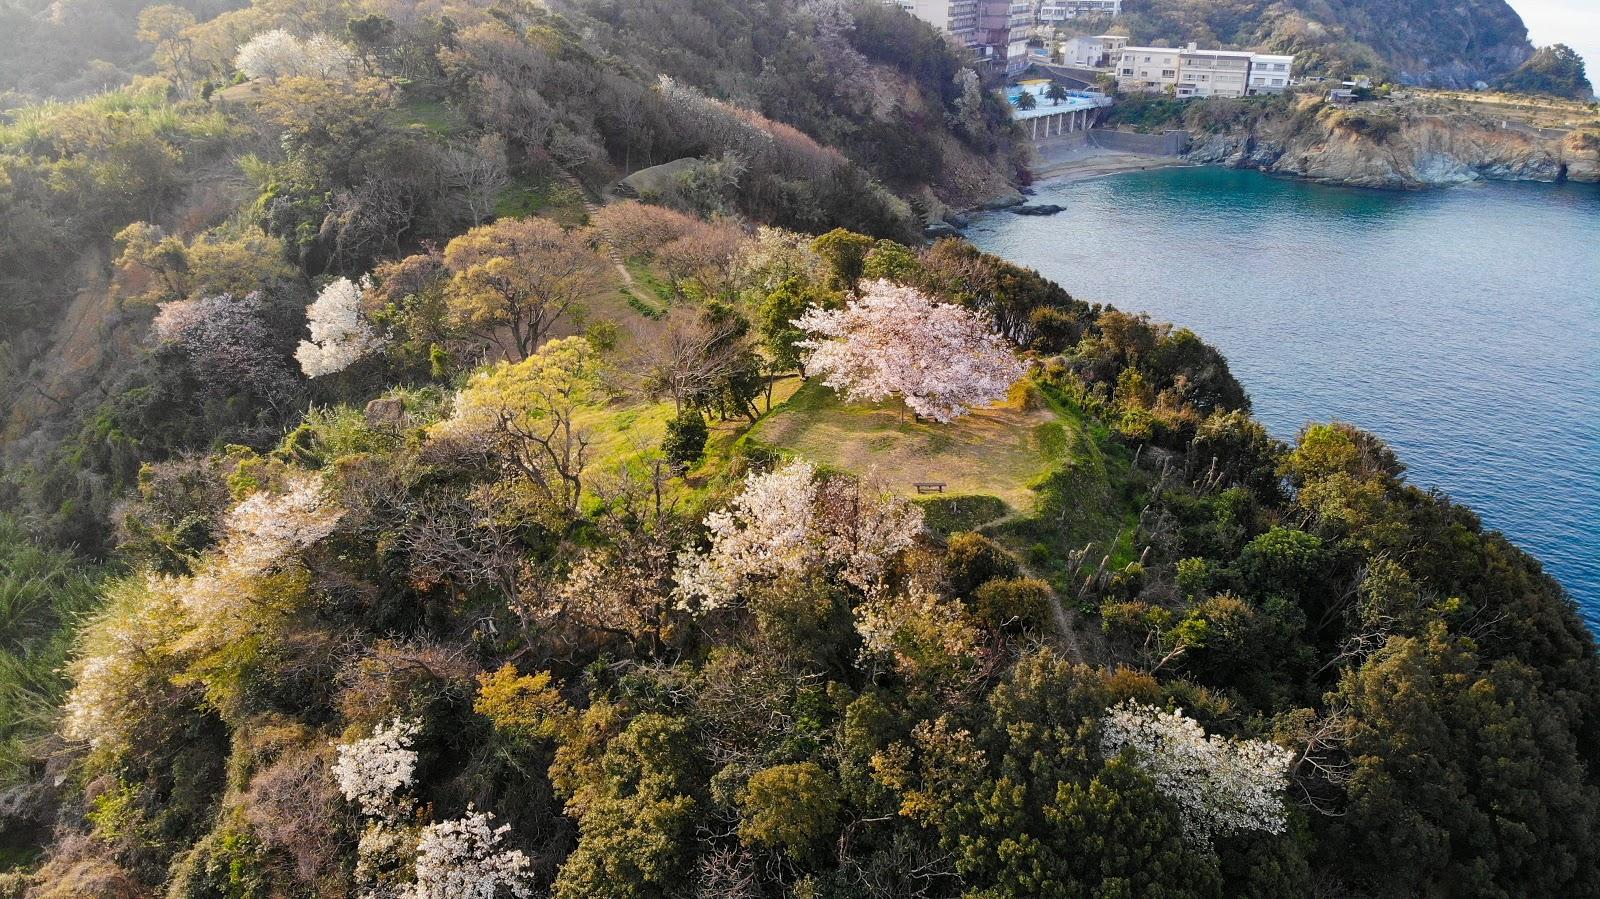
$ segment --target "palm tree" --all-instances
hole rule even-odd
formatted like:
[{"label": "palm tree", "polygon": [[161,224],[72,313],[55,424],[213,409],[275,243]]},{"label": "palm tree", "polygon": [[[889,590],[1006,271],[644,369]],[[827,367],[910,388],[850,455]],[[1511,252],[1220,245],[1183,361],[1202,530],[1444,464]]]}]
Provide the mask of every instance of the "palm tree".
[{"label": "palm tree", "polygon": [[1019,110],[1027,111],[1036,108],[1037,104],[1037,100],[1033,93],[1024,89],[1015,102]]},{"label": "palm tree", "polygon": [[1046,97],[1054,101],[1053,105],[1060,105],[1061,101],[1067,99],[1069,95],[1067,89],[1061,84],[1056,82],[1052,82],[1047,89],[1045,93]]}]

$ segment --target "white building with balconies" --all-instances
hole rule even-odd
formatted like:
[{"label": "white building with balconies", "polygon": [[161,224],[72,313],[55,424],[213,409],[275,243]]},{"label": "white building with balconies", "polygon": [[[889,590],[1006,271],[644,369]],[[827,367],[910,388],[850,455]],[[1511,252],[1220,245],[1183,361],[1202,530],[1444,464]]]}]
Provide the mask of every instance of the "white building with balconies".
[{"label": "white building with balconies", "polygon": [[1091,37],[1084,36],[1076,37],[1061,43],[1060,49],[1064,65],[1100,69],[1110,69],[1120,57],[1123,50],[1129,44],[1129,37],[1117,35],[1100,35]]},{"label": "white building with balconies", "polygon": [[1247,93],[1252,96],[1283,93],[1290,85],[1295,55],[1258,54],[1252,54],[1251,60],[1250,77]]},{"label": "white building with balconies", "polygon": [[1237,98],[1246,96],[1250,73],[1252,53],[1243,51],[1201,50],[1192,43],[1178,54],[1180,59],[1175,92],[1177,97],[1222,97]]},{"label": "white building with balconies", "polygon": [[1041,0],[1038,6],[1038,20],[1040,24],[1059,25],[1072,20],[1082,15],[1101,15],[1108,14],[1113,17],[1121,16],[1123,0]]},{"label": "white building with balconies", "polygon": [[1169,91],[1179,98],[1212,97],[1241,97],[1282,92],[1288,87],[1294,56],[1252,53],[1247,51],[1202,50],[1192,43],[1183,48],[1124,47],[1118,58],[1115,72],[1120,89],[1127,91],[1160,92]]},{"label": "white building with balconies", "polygon": [[1115,71],[1119,89],[1126,91],[1139,91],[1156,93],[1177,86],[1180,52],[1177,48],[1166,48],[1127,46],[1122,49]]}]

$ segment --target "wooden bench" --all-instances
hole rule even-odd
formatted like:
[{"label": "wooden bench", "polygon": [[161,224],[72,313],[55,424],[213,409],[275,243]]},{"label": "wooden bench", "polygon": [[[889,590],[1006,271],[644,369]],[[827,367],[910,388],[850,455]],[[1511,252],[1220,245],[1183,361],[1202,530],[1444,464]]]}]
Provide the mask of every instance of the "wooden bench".
[{"label": "wooden bench", "polygon": [[919,494],[925,494],[935,492],[943,494],[945,492],[946,482],[917,482],[914,485]]}]

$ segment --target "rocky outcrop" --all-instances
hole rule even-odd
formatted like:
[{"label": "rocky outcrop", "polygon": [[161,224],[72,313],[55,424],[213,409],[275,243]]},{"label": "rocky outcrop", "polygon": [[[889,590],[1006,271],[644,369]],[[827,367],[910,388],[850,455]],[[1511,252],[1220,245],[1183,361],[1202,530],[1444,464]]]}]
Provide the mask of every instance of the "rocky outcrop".
[{"label": "rocky outcrop", "polygon": [[1563,180],[1600,182],[1600,135],[1583,132],[1557,134],[1489,123],[1473,117],[1432,116],[1326,109],[1318,113],[1265,121],[1250,130],[1241,129],[1197,137],[1187,155],[1190,161],[1288,174],[1326,183],[1390,189],[1417,189],[1484,180],[1556,182]]},{"label": "rocky outcrop", "polygon": [[1592,132],[1573,132],[1561,141],[1561,159],[1564,166],[1567,180],[1594,183],[1600,183],[1600,133]]}]

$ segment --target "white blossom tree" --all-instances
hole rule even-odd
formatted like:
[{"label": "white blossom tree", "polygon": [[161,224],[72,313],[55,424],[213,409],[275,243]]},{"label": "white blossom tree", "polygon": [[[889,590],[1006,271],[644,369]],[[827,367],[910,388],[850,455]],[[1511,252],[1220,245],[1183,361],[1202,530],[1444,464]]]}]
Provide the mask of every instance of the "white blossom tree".
[{"label": "white blossom tree", "polygon": [[359,284],[347,278],[340,278],[326,285],[314,303],[306,308],[311,340],[300,343],[295,355],[305,375],[313,378],[343,371],[382,345],[378,335],[362,313],[362,297],[371,284],[366,278]]},{"label": "white blossom tree", "polygon": [[947,424],[977,407],[1000,401],[1026,370],[1007,344],[976,314],[959,306],[937,303],[918,290],[881,280],[866,285],[860,297],[841,310],[810,309],[793,324],[815,337],[797,344],[807,353],[806,370],[824,376],[824,383],[854,402],[876,402],[898,395],[918,415]]},{"label": "white blossom tree", "polygon": [[489,815],[475,811],[469,806],[467,814],[459,819],[432,824],[425,828],[419,841],[415,865],[416,883],[406,894],[406,899],[494,899],[506,895],[521,899],[532,895],[529,857],[519,850],[504,848],[505,835],[511,830],[508,824],[495,828]]},{"label": "white blossom tree", "polygon": [[300,40],[284,29],[273,29],[255,35],[238,48],[235,60],[235,67],[249,78],[275,79],[293,74],[300,51]]},{"label": "white blossom tree", "polygon": [[386,818],[406,809],[406,804],[396,801],[396,794],[412,784],[418,755],[411,745],[421,728],[421,721],[396,719],[387,724],[378,726],[369,737],[337,746],[337,759],[333,767],[333,774],[341,792],[347,800],[357,804],[365,816]]},{"label": "white blossom tree", "polygon": [[189,660],[246,639],[257,639],[281,625],[272,618],[293,606],[305,573],[295,563],[295,556],[331,534],[344,512],[329,502],[321,478],[313,474],[288,475],[285,492],[259,491],[235,506],[226,516],[224,537],[217,551],[196,562],[193,576],[154,575],[122,581],[107,592],[118,613],[96,620],[83,642],[84,651],[72,668],[75,684],[66,704],[63,731],[70,739],[87,741],[97,747],[119,745],[129,737],[130,726],[155,682],[167,682]]},{"label": "white blossom tree", "polygon": [[1109,709],[1101,721],[1101,752],[1108,759],[1127,751],[1137,766],[1154,780],[1157,790],[1179,807],[1186,836],[1198,843],[1208,843],[1212,837],[1249,829],[1281,834],[1287,822],[1282,796],[1288,784],[1288,769],[1296,754],[1267,740],[1232,740],[1216,735],[1207,736],[1199,723],[1183,715],[1129,700]]},{"label": "white blossom tree", "polygon": [[308,548],[331,534],[344,512],[329,502],[324,484],[319,476],[304,474],[289,477],[286,492],[258,491],[239,503],[228,515],[226,521],[227,538],[222,546],[222,554],[228,562],[252,572],[263,571],[295,553]]},{"label": "white blossom tree", "polygon": [[354,75],[358,61],[357,54],[347,45],[325,33],[317,33],[303,40],[283,29],[273,29],[255,35],[239,47],[235,59],[235,67],[251,79],[274,79],[290,77],[310,77],[326,79],[350,77]]},{"label": "white blossom tree", "polygon": [[913,543],[924,527],[921,508],[885,493],[866,489],[858,482],[846,478],[819,479],[814,465],[801,459],[770,473],[748,475],[744,489],[726,508],[709,514],[705,523],[710,535],[710,548],[705,553],[687,549],[680,557],[676,576],[680,606],[705,612],[730,604],[751,582],[832,570],[841,579],[866,593],[876,585],[890,559]]}]

